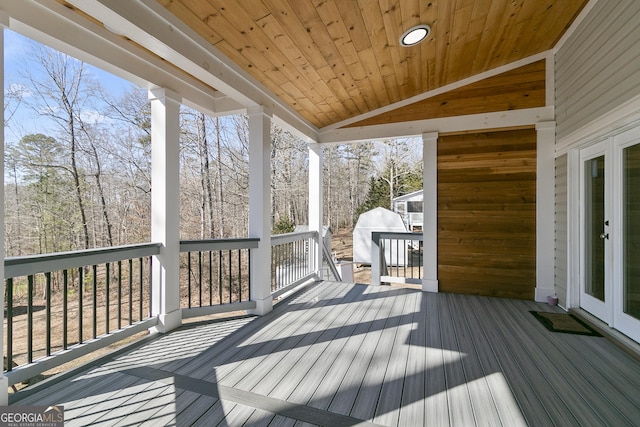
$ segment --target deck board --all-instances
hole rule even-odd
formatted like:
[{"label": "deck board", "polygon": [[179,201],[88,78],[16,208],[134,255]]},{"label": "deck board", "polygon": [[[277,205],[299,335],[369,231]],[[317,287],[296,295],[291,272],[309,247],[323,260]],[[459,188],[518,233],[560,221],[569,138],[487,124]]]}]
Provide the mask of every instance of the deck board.
[{"label": "deck board", "polygon": [[331,368],[309,402],[310,406],[325,408],[338,413],[352,413],[354,407],[359,394],[365,392],[368,398],[377,399],[377,396],[371,396],[370,390],[366,390],[362,386],[375,353],[374,349],[380,348],[379,343],[386,320],[391,314],[394,308],[400,301],[395,298],[388,300],[384,298],[376,319],[370,322],[370,327],[359,340],[354,340],[353,345],[344,352],[342,358],[335,364]]},{"label": "deck board", "polygon": [[[490,392],[484,396],[493,400],[500,422],[504,426],[525,426],[526,422],[508,384],[505,380],[500,365],[493,348],[490,344],[472,310],[468,309],[460,298],[451,307],[455,321],[460,323],[459,329],[464,335],[460,340],[464,346],[473,346],[473,350],[469,349],[468,353],[477,357],[477,365],[474,369],[481,370]],[[478,379],[481,371],[474,371],[473,376]],[[471,341],[466,344],[466,340]]]},{"label": "deck board", "polygon": [[406,300],[406,295],[399,295],[394,299],[391,312],[384,326],[379,334],[379,338],[375,347],[375,352],[372,352],[370,346],[366,349],[373,354],[357,393],[351,415],[357,418],[364,419],[370,419],[374,416],[376,407],[380,399],[380,395],[384,379],[385,373],[389,365],[395,339],[404,311]]},{"label": "deck board", "polygon": [[[304,381],[305,388],[315,390],[348,338],[352,336],[355,328],[362,322],[365,315],[373,303],[374,299],[369,299],[358,305],[353,312],[347,312],[338,308],[339,317],[335,318],[330,327],[317,336],[317,340],[311,345],[301,348],[294,349],[281,361],[286,368],[270,382],[263,381],[252,389],[253,392],[267,394],[272,397],[283,399],[289,399],[296,388]],[[307,400],[303,399],[291,399],[306,404]],[[328,368],[313,371],[315,366]]]},{"label": "deck board", "polygon": [[[611,423],[617,425],[632,424],[640,419],[640,414],[636,405],[607,380],[611,373],[603,374],[594,369],[593,365],[588,369],[589,360],[582,361],[582,354],[577,352],[568,345],[569,342],[586,338],[578,335],[565,336],[563,340],[556,334],[551,334],[533,319],[524,317],[515,319],[515,325],[523,331],[527,331],[528,344],[534,346],[536,342],[547,341],[551,344],[544,349],[553,349],[553,353],[557,353],[553,359],[554,366],[558,369],[555,375],[560,375],[566,384],[572,388],[569,392],[579,397],[589,408],[598,407],[600,402],[608,401],[608,404],[600,406],[596,415],[604,423]],[[601,368],[606,372],[606,365]],[[574,360],[580,360],[580,363],[575,363]],[[576,410],[581,410],[576,404]]]},{"label": "deck board", "polygon": [[412,335],[415,325],[418,321],[420,299],[414,294],[410,294],[405,304],[404,316],[407,320],[400,324],[395,338],[389,363],[382,387],[376,411],[375,422],[385,425],[396,425],[399,421],[404,389],[408,387],[407,383],[415,376],[416,372],[411,370],[411,351],[415,346],[415,341],[411,344]]},{"label": "deck board", "polygon": [[[492,373],[491,371],[487,372],[483,369],[475,342],[467,324],[463,313],[457,305],[451,298],[447,298],[449,302],[447,309],[459,352],[465,355],[460,361],[462,365],[461,369],[469,395],[469,400],[475,420],[480,425],[500,426],[502,422],[494,399],[493,394],[487,379]],[[505,424],[509,427],[513,427],[515,424]]]},{"label": "deck board", "polygon": [[387,363],[379,394],[378,401],[375,410],[374,422],[384,425],[395,425],[398,423],[404,385],[407,374],[408,357],[410,347],[409,342],[414,319],[414,314],[416,311],[416,303],[418,299],[416,294],[408,294],[400,316],[394,339],[390,344],[391,352],[390,357]]},{"label": "deck board", "polygon": [[[245,390],[252,390],[258,387],[258,393],[267,394],[277,384],[278,378],[284,378],[292,366],[301,358],[310,356],[305,354],[307,350],[317,343],[321,335],[331,328],[334,323],[345,321],[341,317],[344,313],[339,304],[329,304],[330,300],[326,300],[326,304],[319,308],[315,314],[320,320],[316,322],[311,322],[306,318],[300,319],[296,322],[289,322],[291,327],[281,331],[277,339],[272,339],[274,346],[269,348],[269,352],[259,357],[244,358],[240,364],[235,365],[231,371],[225,365],[227,375],[223,369],[217,369],[216,374],[219,383]],[[353,302],[357,295],[356,293],[348,293],[343,300],[347,304]],[[261,381],[269,374],[270,381]]]},{"label": "deck board", "polygon": [[540,385],[544,383],[546,378],[544,374],[545,370],[554,368],[547,366],[536,366],[535,362],[542,358],[532,358],[527,348],[523,347],[517,332],[512,326],[512,321],[506,321],[502,314],[497,314],[495,310],[500,308],[489,299],[479,299],[473,301],[479,304],[479,311],[484,311],[486,315],[485,320],[489,327],[485,329],[491,337],[491,342],[494,343],[499,355],[502,366],[506,368],[506,377],[511,386],[512,390],[522,390],[528,395],[524,398],[518,398],[518,402],[523,406],[532,403],[536,405],[548,415],[550,419],[543,421],[547,424],[537,424],[545,418],[536,412],[525,412],[531,417],[536,417],[528,422],[532,425],[559,425],[566,426],[577,425],[577,421],[573,415],[567,411],[567,407],[558,391],[548,387],[542,391]]},{"label": "deck board", "polygon": [[[168,393],[172,394],[170,387],[160,383],[149,383],[141,385],[142,391],[131,393],[130,389],[128,395],[97,419],[91,422],[91,426],[113,426],[125,424],[139,424],[143,419],[138,419],[138,413],[144,410],[145,405],[153,405],[156,400],[161,399]],[[131,422],[126,420],[132,420]]]},{"label": "deck board", "polygon": [[[360,371],[349,367],[355,362],[357,367],[361,362],[359,358],[363,355],[359,351],[363,343],[367,338],[371,339],[370,331],[375,325],[376,320],[384,316],[384,310],[391,306],[385,296],[367,299],[363,302],[370,308],[366,310],[359,323],[345,327],[343,339],[333,341],[322,358],[323,363],[314,364],[305,379],[305,387],[295,387],[291,392],[288,400],[321,408],[328,408],[335,400],[336,404],[346,404],[342,409],[330,408],[328,409],[341,413],[349,413],[353,403],[348,403],[343,394],[345,390],[349,390],[352,380],[351,375]],[[373,292],[368,295],[375,295]]]},{"label": "deck board", "polygon": [[[580,374],[578,366],[582,364],[584,355],[579,353],[573,354],[573,360],[567,360],[567,350],[564,346],[554,347],[549,341],[558,338],[544,329],[538,322],[528,317],[519,317],[512,320],[511,325],[517,338],[517,342],[530,357],[532,366],[538,367],[538,373],[530,376],[540,395],[546,391],[550,395],[555,395],[557,402],[564,402],[564,407],[558,406],[553,414],[565,416],[565,425],[570,425],[567,420],[574,418],[573,425],[587,425],[593,423],[600,424],[625,425],[630,421],[624,416],[611,404],[600,405],[607,399],[599,392],[599,385],[590,383],[587,376]],[[496,316],[507,311],[510,302],[506,302],[504,306],[496,307]],[[565,337],[566,341],[572,337]],[[594,338],[602,340],[605,338]]]},{"label": "deck board", "polygon": [[640,397],[636,391],[640,380],[640,363],[604,338],[550,333],[528,312],[532,310],[560,311],[556,308],[532,302],[449,294],[428,294],[416,290],[321,282],[280,303],[267,315],[191,325],[161,336],[74,377],[46,387],[35,387],[32,394],[14,403],[22,405],[64,405],[67,425],[217,425],[296,426],[321,425],[344,426],[357,424],[373,426],[458,425],[520,426],[525,425],[630,425],[640,420]]},{"label": "deck board", "polygon": [[[540,345],[546,338],[539,333],[542,329],[533,319],[523,318],[516,318],[510,324],[514,334],[519,338],[518,343],[521,347],[522,351],[527,353],[531,361],[531,366],[537,367],[538,374],[533,374],[530,379],[536,382],[535,386],[542,392],[547,389],[552,396],[554,392],[557,400],[564,402],[564,408],[556,410],[566,410],[567,418],[572,417],[576,420],[572,424],[584,426],[592,423],[601,424],[606,424],[605,419],[614,421],[612,425],[621,425],[619,416],[613,412],[610,406],[602,407],[598,413],[593,413],[591,404],[587,401],[585,392],[596,392],[592,389],[588,390],[584,388],[586,384],[584,378],[571,369],[562,369],[563,357],[555,357],[560,355],[550,354],[551,345]],[[496,307],[496,315],[507,312],[506,307]],[[512,339],[514,348],[517,343]],[[536,334],[539,340],[533,339]]]},{"label": "deck board", "polygon": [[[188,425],[195,426],[204,426],[202,427],[217,425],[224,420],[226,415],[236,404],[220,401],[222,400],[218,400],[203,413],[194,420]],[[187,425],[180,422],[176,425]]]},{"label": "deck board", "polygon": [[434,298],[427,298],[427,303],[426,312],[428,316],[426,334],[427,332],[426,357],[426,394],[425,421],[433,423],[433,425],[440,425],[444,426],[450,424],[449,411],[447,397],[447,386],[445,377],[444,362],[444,355],[445,351],[442,344],[440,329],[440,320],[438,308],[439,295]]},{"label": "deck board", "polygon": [[420,426],[425,425],[425,406],[424,402],[425,388],[425,377],[424,372],[426,364],[426,299],[422,298],[414,298],[413,317],[408,339],[408,351],[405,376],[401,397],[401,401],[398,407],[399,416],[399,425],[412,426]]},{"label": "deck board", "polygon": [[220,400],[209,396],[204,396],[188,390],[182,390],[184,391],[176,396],[175,406],[169,406],[164,410],[158,412],[152,417],[140,424],[140,426],[149,427],[153,427],[161,425],[191,425],[204,413]]},{"label": "deck board", "polygon": [[439,311],[441,340],[443,348],[447,350],[443,355],[443,362],[447,387],[447,397],[451,424],[456,425],[475,425],[474,413],[471,401],[471,393],[465,377],[463,361],[467,356],[460,350],[457,340],[456,333],[452,323],[450,303],[446,295],[442,295],[440,303],[438,307]]},{"label": "deck board", "polygon": [[[315,303],[302,301],[298,304],[293,304],[295,309],[291,311],[285,311],[276,309],[265,324],[261,323],[246,329],[244,336],[232,337],[225,351],[214,351],[211,358],[205,358],[201,365],[190,364],[184,369],[178,369],[176,372],[204,379],[220,380],[231,373],[245,361],[268,356],[279,344],[278,337],[285,337],[292,334],[302,325],[314,325],[310,321],[316,313],[333,300],[341,298],[340,292],[345,292],[343,287],[328,287],[325,296]],[[312,288],[310,295],[311,301],[315,301],[320,291]]]},{"label": "deck board", "polygon": [[94,399],[91,398],[95,396],[69,403],[65,403],[65,418],[72,420],[65,425],[76,425],[81,426],[92,425],[108,413],[112,411],[114,407],[118,407],[126,403],[132,396],[143,391],[148,388],[151,384],[132,377],[120,378],[119,390],[115,390],[105,393],[96,394]]}]

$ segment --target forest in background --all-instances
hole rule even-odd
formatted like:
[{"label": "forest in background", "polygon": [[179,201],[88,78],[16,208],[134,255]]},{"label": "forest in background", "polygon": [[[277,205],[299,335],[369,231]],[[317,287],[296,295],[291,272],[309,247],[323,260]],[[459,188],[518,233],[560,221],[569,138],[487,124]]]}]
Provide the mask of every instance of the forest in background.
[{"label": "forest in background", "polygon": [[[147,242],[150,238],[151,177],[150,172],[150,107],[146,91],[132,85],[118,94],[106,89],[87,64],[35,43],[29,55],[38,67],[24,66],[17,80],[5,83],[5,256],[18,256]],[[245,115],[212,117],[184,106],[181,110],[180,167],[180,235],[182,239],[241,237],[247,235],[248,213],[248,123]],[[405,139],[330,146],[324,149],[324,222],[335,232],[351,229],[359,214],[378,206],[390,207],[390,199],[422,188],[422,145],[420,139]],[[306,143],[287,131],[274,125],[271,134],[272,221],[274,233],[291,231],[293,226],[307,223],[308,195],[308,151]],[[39,123],[35,129],[24,124],[25,110]]]}]

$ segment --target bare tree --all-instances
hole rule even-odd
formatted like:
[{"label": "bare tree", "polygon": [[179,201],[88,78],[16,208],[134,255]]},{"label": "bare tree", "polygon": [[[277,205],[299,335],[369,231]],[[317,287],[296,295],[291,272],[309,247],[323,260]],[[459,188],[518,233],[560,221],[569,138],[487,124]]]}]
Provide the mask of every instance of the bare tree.
[{"label": "bare tree", "polygon": [[[200,150],[201,178],[201,183],[203,190],[203,212],[207,212],[208,236],[202,235],[203,238],[207,237],[211,238],[215,237],[214,214],[214,206],[213,187],[211,179],[210,168],[209,141],[207,133],[207,125],[206,116],[202,113],[198,113],[198,139]],[[219,228],[223,228],[222,222]]]},{"label": "bare tree", "polygon": [[150,225],[151,163],[150,103],[144,90],[132,86],[129,90],[117,97],[104,96],[104,101],[109,107],[107,115],[112,122],[111,145],[110,156],[118,173],[110,178],[118,180],[114,187],[119,193],[111,196],[119,200],[114,209],[116,210],[118,235],[117,240],[122,243],[132,243],[147,240],[149,236]]},{"label": "bare tree", "polygon": [[101,157],[98,152],[98,145],[105,145],[106,138],[98,130],[83,123],[81,123],[81,130],[86,137],[88,154],[94,167],[93,176],[94,177],[98,193],[99,203],[101,211],[101,215],[105,223],[106,229],[107,246],[113,246],[114,242],[113,237],[111,221],[109,215],[104,188],[102,183],[103,177],[103,170]]},{"label": "bare tree", "polygon": [[307,222],[306,201],[308,193],[308,150],[305,143],[291,133],[273,125],[272,130],[271,159],[272,201],[272,220],[277,221],[281,218],[287,218],[297,224],[303,224]]},{"label": "bare tree", "polygon": [[83,245],[86,250],[90,247],[88,226],[83,193],[83,178],[78,163],[79,142],[78,133],[82,120],[81,116],[84,110],[91,106],[88,105],[93,93],[93,89],[88,78],[85,74],[85,64],[68,56],[49,48],[41,46],[33,48],[33,57],[39,64],[46,75],[41,79],[31,73],[25,74],[33,89],[37,102],[30,105],[42,115],[52,119],[59,127],[61,134],[69,145],[70,172],[74,181],[76,198],[81,218],[83,238]]},{"label": "bare tree", "polygon": [[[215,116],[214,123],[216,146],[217,169],[219,202],[220,208],[218,211],[220,227],[220,236],[225,237],[225,217],[223,209],[225,203],[223,179],[223,157],[221,148],[222,132],[220,118]],[[213,200],[210,193],[210,200]]]},{"label": "bare tree", "polygon": [[19,168],[24,190],[23,200],[15,202],[23,205],[18,209],[31,213],[36,221],[32,221],[23,216],[20,221],[34,224],[37,235],[38,247],[30,250],[40,253],[72,249],[74,243],[71,236],[70,230],[78,231],[73,225],[75,214],[69,209],[68,196],[73,187],[67,167],[62,164],[61,159],[63,148],[61,144],[53,138],[40,134],[33,134],[24,136],[13,148],[7,151],[7,159]]},{"label": "bare tree", "polygon": [[404,178],[415,174],[415,165],[420,163],[422,154],[420,150],[415,149],[416,146],[422,146],[414,139],[404,139],[402,140],[384,140],[379,144],[382,157],[378,176],[388,184],[389,190],[389,199],[390,203],[394,198],[407,192],[400,183],[405,182]]},{"label": "bare tree", "polygon": [[4,122],[5,128],[11,122],[15,113],[18,109],[22,101],[23,97],[28,91],[28,89],[22,85],[18,84],[13,84],[5,88],[4,101]]}]

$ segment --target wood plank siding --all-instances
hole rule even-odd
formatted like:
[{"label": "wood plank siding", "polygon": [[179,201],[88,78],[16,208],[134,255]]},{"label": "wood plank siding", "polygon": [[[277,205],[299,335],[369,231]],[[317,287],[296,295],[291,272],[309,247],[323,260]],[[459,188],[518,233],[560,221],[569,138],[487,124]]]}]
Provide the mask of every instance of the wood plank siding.
[{"label": "wood plank siding", "polygon": [[225,426],[465,426],[634,426],[640,418],[640,395],[636,392],[640,379],[640,363],[605,338],[549,332],[529,310],[561,312],[559,308],[529,301],[427,292],[411,289],[321,282],[276,305],[274,311],[262,317],[193,324],[167,334],[53,385],[40,387],[14,404],[24,405],[64,405],[66,426],[130,425]]},{"label": "wood plank siding", "polygon": [[545,61],[541,60],[459,88],[426,99],[349,125],[344,127],[354,127],[458,116],[541,107],[545,106]]},{"label": "wood plank siding", "polygon": [[593,121],[630,100],[640,95],[640,86],[637,81],[640,70],[640,50],[637,45],[640,35],[640,2],[635,0],[598,1],[579,27],[560,48],[556,55],[555,84],[556,92],[555,103],[557,127],[557,140],[559,141]]},{"label": "wood plank siding", "polygon": [[568,264],[568,250],[567,246],[568,232],[568,194],[567,190],[568,186],[568,156],[566,154],[555,159],[555,210],[554,233],[554,271],[556,296],[558,296],[560,305],[567,308]]},{"label": "wood plank siding", "polygon": [[529,299],[533,299],[536,281],[536,132],[533,128],[495,132],[440,136],[438,143],[438,197],[438,278],[440,291]]}]

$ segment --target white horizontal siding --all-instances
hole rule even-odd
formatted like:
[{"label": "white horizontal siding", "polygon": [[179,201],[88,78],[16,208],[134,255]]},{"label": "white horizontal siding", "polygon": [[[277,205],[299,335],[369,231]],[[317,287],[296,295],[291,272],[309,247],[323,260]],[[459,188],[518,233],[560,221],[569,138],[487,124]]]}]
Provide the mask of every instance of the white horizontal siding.
[{"label": "white horizontal siding", "polygon": [[567,295],[568,260],[567,253],[567,238],[568,234],[567,227],[567,203],[568,199],[567,194],[567,174],[568,156],[566,154],[555,159],[555,232],[554,264],[555,290],[560,304],[566,307]]},{"label": "white horizontal siding", "polygon": [[555,101],[557,129],[557,139],[560,140],[625,102],[640,95],[640,0],[621,0],[619,1],[599,1],[593,8],[577,29],[556,54]]}]

